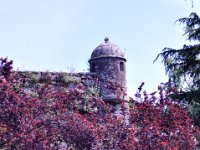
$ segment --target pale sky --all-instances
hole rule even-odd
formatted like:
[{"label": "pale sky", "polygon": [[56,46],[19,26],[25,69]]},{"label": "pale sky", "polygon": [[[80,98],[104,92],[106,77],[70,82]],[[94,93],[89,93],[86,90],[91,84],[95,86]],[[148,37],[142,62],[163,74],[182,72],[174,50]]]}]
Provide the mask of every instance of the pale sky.
[{"label": "pale sky", "polygon": [[82,72],[87,70],[88,66],[87,62],[93,50],[101,43],[106,36],[110,38],[110,42],[117,44],[125,54],[127,61],[127,78],[129,95],[132,95],[137,89],[141,82],[145,81],[145,88],[149,91],[155,91],[159,83],[168,81],[165,75],[164,67],[160,62],[160,60],[153,64],[153,61],[157,55],[164,47],[181,48],[186,39],[182,35],[182,26],[173,23],[179,18],[189,16],[190,12],[197,12],[200,2],[194,2],[194,7],[192,8],[189,0],[134,0],[0,0],[0,57],[7,57],[14,60],[14,68],[21,70],[44,71],[64,71],[69,72],[71,68],[75,68],[75,72]]}]

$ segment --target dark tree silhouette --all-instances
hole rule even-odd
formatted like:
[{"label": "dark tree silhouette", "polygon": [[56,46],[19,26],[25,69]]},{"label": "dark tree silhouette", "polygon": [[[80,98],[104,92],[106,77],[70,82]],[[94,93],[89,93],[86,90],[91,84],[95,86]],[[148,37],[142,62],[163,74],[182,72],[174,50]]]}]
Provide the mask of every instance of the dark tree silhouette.
[{"label": "dark tree silhouette", "polygon": [[187,45],[183,45],[183,48],[179,49],[168,48],[164,48],[162,53],[159,54],[155,60],[159,59],[158,58],[158,57],[162,58],[162,61],[170,78],[174,81],[176,86],[179,88],[180,92],[179,94],[179,98],[188,103],[189,103],[189,107],[191,111],[191,115],[192,115],[196,122],[196,124],[200,124],[200,42],[200,17],[195,13],[191,13],[188,17],[177,20],[180,24],[184,24],[185,25],[184,30],[184,36],[188,36],[187,37],[188,40],[194,43],[195,44]]}]

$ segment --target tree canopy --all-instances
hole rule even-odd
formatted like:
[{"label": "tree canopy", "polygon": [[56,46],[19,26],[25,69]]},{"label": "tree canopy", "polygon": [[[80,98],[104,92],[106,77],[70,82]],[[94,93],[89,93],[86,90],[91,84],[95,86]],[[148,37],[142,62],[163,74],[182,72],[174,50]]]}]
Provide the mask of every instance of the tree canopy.
[{"label": "tree canopy", "polygon": [[192,108],[191,114],[196,117],[196,121],[199,125],[200,124],[200,120],[199,122],[200,116],[200,17],[196,14],[198,13],[193,12],[187,17],[179,19],[175,22],[177,22],[184,25],[184,36],[186,36],[188,41],[192,42],[191,43],[190,45],[183,45],[183,47],[179,49],[169,48],[168,47],[164,48],[162,53],[160,53],[154,61],[156,61],[159,57],[162,58],[162,61],[165,67],[166,71],[170,78],[172,78],[175,83],[175,86],[180,90],[179,97],[181,99],[184,101],[189,103]]}]

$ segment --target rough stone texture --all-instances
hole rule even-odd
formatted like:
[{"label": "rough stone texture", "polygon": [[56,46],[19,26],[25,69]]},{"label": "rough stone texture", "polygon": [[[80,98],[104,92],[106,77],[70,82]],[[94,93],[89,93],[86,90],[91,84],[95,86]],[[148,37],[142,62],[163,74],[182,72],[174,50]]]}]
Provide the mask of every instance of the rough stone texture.
[{"label": "rough stone texture", "polygon": [[91,57],[91,59],[98,57],[112,56],[115,57],[124,57],[124,54],[123,54],[118,46],[112,43],[106,42],[99,45],[99,46],[95,48],[96,49],[92,52]]},{"label": "rough stone texture", "polygon": [[109,43],[109,38],[105,38],[104,40],[105,42],[96,47],[93,51],[91,55],[91,57],[89,61],[90,67],[90,72],[92,73],[96,73],[96,75],[99,81],[100,90],[103,97],[104,101],[109,102],[113,104],[115,110],[114,115],[119,119],[125,120],[126,124],[129,124],[129,111],[128,100],[126,82],[126,59],[124,58],[124,54],[123,54],[118,46],[112,43]]},{"label": "rough stone texture", "polygon": [[22,80],[24,79],[29,80],[29,83],[35,84],[39,82],[40,83],[44,82],[45,83],[50,83],[51,85],[55,85],[62,82],[63,84],[64,85],[70,87],[68,88],[73,87],[73,84],[81,83],[85,85],[87,87],[91,86],[95,86],[98,84],[98,80],[96,74],[94,73],[75,73],[57,72],[44,72],[26,71],[15,71],[19,76],[21,81]]},{"label": "rough stone texture", "polygon": [[[55,72],[32,72],[26,71],[22,72],[18,71],[17,73],[21,81],[24,80],[28,80],[29,85],[23,88],[25,90],[31,92],[37,96],[34,92],[34,87],[38,84],[48,83],[52,85],[53,89],[57,89],[57,87],[63,86],[65,92],[66,91],[71,88],[75,88],[78,83],[84,85],[88,90],[94,94],[98,94],[103,100],[112,104],[115,111],[114,115],[118,118],[124,118],[128,125],[128,119],[129,111],[127,94],[126,79],[126,60],[123,54],[118,46],[112,43],[109,43],[109,39],[105,37],[105,43],[100,44],[97,48],[95,48],[91,55],[91,57],[89,61],[90,65],[90,72],[86,73],[77,73]],[[87,91],[82,91],[85,92]]]},{"label": "rough stone texture", "polygon": [[117,104],[118,100],[127,100],[126,76],[126,59],[124,58],[124,54],[123,54],[118,46],[112,43],[109,43],[109,39],[105,37],[105,43],[100,44],[97,48],[95,48],[91,55],[91,57],[89,61],[90,65],[90,72],[95,73],[100,82],[101,91],[103,96],[104,101],[116,102]]}]

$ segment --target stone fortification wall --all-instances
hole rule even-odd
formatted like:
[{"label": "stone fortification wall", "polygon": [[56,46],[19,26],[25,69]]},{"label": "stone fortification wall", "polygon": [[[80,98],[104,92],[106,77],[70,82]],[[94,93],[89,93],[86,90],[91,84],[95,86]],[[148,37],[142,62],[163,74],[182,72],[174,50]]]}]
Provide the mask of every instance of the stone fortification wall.
[{"label": "stone fortification wall", "polygon": [[[76,73],[56,72],[45,72],[25,71],[16,71],[15,73],[18,77],[18,82],[24,82],[26,83],[24,89],[29,91],[34,90],[35,86],[39,86],[41,84],[45,84],[47,83],[54,87],[55,90],[57,86],[58,87],[62,87],[67,89],[71,88],[75,88],[78,84],[82,84],[87,90],[85,91],[92,93],[93,95],[101,97],[108,102],[116,103],[120,103],[121,100],[124,99],[126,93],[124,93],[124,88],[119,85],[116,85],[113,79],[109,79],[109,77],[102,75],[100,79],[97,73],[93,73],[89,72],[85,73]],[[111,100],[108,100],[109,96],[111,97]],[[111,101],[113,99],[115,101]],[[105,80],[101,80],[104,79],[105,77]],[[17,82],[16,85],[17,87]]]},{"label": "stone fortification wall", "polygon": [[59,84],[57,83],[67,86],[72,86],[77,84],[78,83],[82,83],[86,86],[98,85],[98,80],[95,73],[75,73],[57,72],[45,72],[27,71],[15,71],[15,72],[21,80],[25,80],[28,81],[29,84],[44,83],[48,83],[54,85]]},{"label": "stone fortification wall", "polygon": [[[78,92],[82,94],[82,99],[88,100],[86,99],[92,96],[99,98],[108,102],[110,102],[104,99],[105,95],[103,95],[102,89],[102,87],[104,92],[106,90],[104,89],[112,90],[116,92],[121,92],[121,89],[110,89],[109,85],[103,84],[99,80],[96,74],[97,73],[77,73],[55,72],[44,72],[24,71],[16,71],[12,73],[15,77],[16,81],[14,81],[13,85],[17,92],[17,88],[21,89],[26,93],[32,97],[40,98],[37,92],[37,89],[42,87],[47,84],[51,89],[51,90],[55,91],[70,92],[70,90],[78,90]],[[126,103],[120,103],[122,102],[119,98],[119,101],[113,103],[111,100],[111,104],[113,104],[110,108],[114,113],[117,117],[125,117],[126,122],[128,119],[129,110],[128,108],[128,104],[125,100],[124,102]],[[78,100],[78,101],[74,103],[77,103],[77,107],[81,106],[80,110],[84,112],[89,109],[89,111],[95,111],[95,108],[91,107],[90,109],[90,104],[87,104],[87,108],[84,106],[82,106],[82,100]],[[122,108],[121,104],[123,104],[124,111]],[[78,87],[82,86],[85,88],[80,88]],[[19,86],[23,85],[23,87],[18,88],[20,87]]]}]

